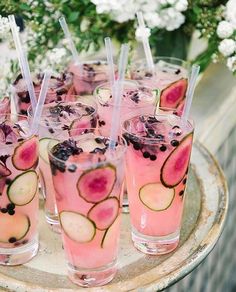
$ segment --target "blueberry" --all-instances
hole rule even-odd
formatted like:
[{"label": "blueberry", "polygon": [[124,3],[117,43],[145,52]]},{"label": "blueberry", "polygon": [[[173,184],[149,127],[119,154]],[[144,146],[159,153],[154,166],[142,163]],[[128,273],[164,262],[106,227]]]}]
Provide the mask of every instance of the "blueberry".
[{"label": "blueberry", "polygon": [[48,129],[48,131],[52,134],[56,132],[51,128]]},{"label": "blueberry", "polygon": [[135,142],[134,144],[133,142],[133,148],[136,150],[140,150],[141,148],[139,143]]},{"label": "blueberry", "polygon": [[6,145],[9,145],[13,143],[9,141],[8,141],[7,140]]},{"label": "blueberry", "polygon": [[160,140],[164,140],[164,135],[160,134],[158,134],[157,133],[156,138]]},{"label": "blueberry", "polygon": [[171,144],[173,147],[177,147],[179,145],[179,141],[175,140],[173,140],[172,139]]},{"label": "blueberry", "polygon": [[155,133],[154,129],[150,128],[149,127],[148,132],[150,135],[154,135]]},{"label": "blueberry", "polygon": [[184,178],[182,183],[185,184],[186,184],[187,180],[187,178]]},{"label": "blueberry", "polygon": [[10,184],[12,180],[8,178],[7,178],[5,182],[8,186]]},{"label": "blueberry", "polygon": [[10,237],[8,240],[9,243],[14,243],[18,240],[14,237]]},{"label": "blueberry", "polygon": [[157,155],[150,155],[150,159],[151,161],[155,161],[157,157],[155,156]]},{"label": "blueberry", "polygon": [[8,211],[9,209],[14,210],[15,208],[15,204],[13,203],[9,203],[7,206]]},{"label": "blueberry", "polygon": [[95,138],[96,143],[101,144],[103,142],[101,138],[97,137],[98,138]]},{"label": "blueberry", "polygon": [[20,142],[24,140],[23,138],[20,138],[16,141]]},{"label": "blueberry", "polygon": [[165,145],[163,145],[160,147],[160,151],[165,152],[167,148]]},{"label": "blueberry", "polygon": [[10,215],[14,215],[15,213],[16,212],[12,209],[8,209],[8,214]]},{"label": "blueberry", "polygon": [[2,208],[1,211],[3,213],[7,213],[8,211],[6,208]]},{"label": "blueberry", "polygon": [[145,158],[149,158],[150,157],[150,153],[146,151],[144,152],[143,153],[143,157]]}]

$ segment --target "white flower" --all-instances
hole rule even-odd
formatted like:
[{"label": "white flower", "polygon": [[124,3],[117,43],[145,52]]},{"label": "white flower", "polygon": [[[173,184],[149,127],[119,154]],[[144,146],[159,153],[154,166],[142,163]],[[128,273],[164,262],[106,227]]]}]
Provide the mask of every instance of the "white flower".
[{"label": "white flower", "polygon": [[138,41],[142,41],[143,38],[149,38],[151,34],[150,29],[145,27],[139,27],[136,29],[135,36],[136,34],[136,38]]},{"label": "white flower", "polygon": [[180,12],[185,11],[187,10],[188,6],[188,1],[186,0],[180,0],[182,1],[177,1],[175,5],[175,9]]},{"label": "white flower", "polygon": [[227,59],[227,67],[233,72],[235,72],[236,70],[236,56],[234,56]]},{"label": "white flower", "polygon": [[229,0],[226,5],[226,18],[232,25],[235,30],[236,28],[236,1],[234,0]]},{"label": "white flower", "polygon": [[0,37],[4,37],[8,32],[9,34],[10,28],[10,27],[8,19],[9,18],[3,17],[0,15]]},{"label": "white flower", "polygon": [[222,55],[226,57],[232,55],[234,52],[236,48],[236,42],[234,40],[230,39],[225,39],[221,41],[218,47],[219,50]]},{"label": "white flower", "polygon": [[219,23],[217,29],[217,34],[219,37],[219,38],[223,39],[228,38],[232,35],[234,30],[233,27],[231,23],[227,21],[222,21],[220,22]]}]

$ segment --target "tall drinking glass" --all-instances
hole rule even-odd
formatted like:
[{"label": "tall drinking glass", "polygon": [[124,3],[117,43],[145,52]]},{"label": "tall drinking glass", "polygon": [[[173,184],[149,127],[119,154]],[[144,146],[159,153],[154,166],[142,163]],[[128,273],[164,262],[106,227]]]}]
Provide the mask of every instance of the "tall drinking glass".
[{"label": "tall drinking glass", "polygon": [[147,65],[146,60],[143,59],[132,63],[130,70],[130,78],[137,81],[141,84],[149,86],[153,88],[158,88],[160,91],[160,107],[171,108],[176,109],[181,113],[184,107],[187,88],[188,84],[188,80],[190,69],[190,64],[183,60],[175,58],[169,57],[155,57],[154,60],[155,68],[154,73],[149,71]]},{"label": "tall drinking glass", "polygon": [[[45,203],[44,209],[47,222],[55,232],[60,232],[60,228],[56,203],[55,194],[49,163],[47,149],[49,142],[54,143],[58,142],[56,137],[60,134],[67,138],[71,136],[78,135],[81,133],[81,128],[87,128],[96,127],[97,120],[96,107],[95,103],[89,105],[79,102],[61,102],[57,103],[52,103],[44,105],[41,119],[39,127],[39,165],[40,181]],[[32,116],[32,110],[30,106],[28,115],[31,119]]]},{"label": "tall drinking glass", "polygon": [[126,159],[126,179],[132,227],[132,239],[135,246],[138,250],[148,254],[162,254],[167,253],[175,249],[178,245],[184,204],[184,197],[187,180],[193,137],[193,126],[191,122],[184,123],[179,116],[164,113],[153,116],[149,116],[141,115],[125,121],[123,125],[123,135],[128,144]]},{"label": "tall drinking glass", "polygon": [[15,265],[22,264],[30,260],[37,253],[38,247],[38,234],[37,230],[39,205],[38,202],[38,176],[37,172],[38,158],[38,137],[34,135],[30,135],[28,124],[26,120],[19,121],[19,116],[11,115],[0,115],[0,264],[5,265]]},{"label": "tall drinking glass", "polygon": [[124,155],[126,148],[125,140],[120,137],[113,151],[108,150],[109,139],[94,133],[88,133],[64,141],[52,146],[49,143],[49,157],[55,190],[56,192],[56,198],[62,232],[63,243],[68,266],[68,274],[70,279],[78,285],[87,287],[103,285],[112,280],[117,270],[117,257],[120,232],[122,197],[124,174]]}]

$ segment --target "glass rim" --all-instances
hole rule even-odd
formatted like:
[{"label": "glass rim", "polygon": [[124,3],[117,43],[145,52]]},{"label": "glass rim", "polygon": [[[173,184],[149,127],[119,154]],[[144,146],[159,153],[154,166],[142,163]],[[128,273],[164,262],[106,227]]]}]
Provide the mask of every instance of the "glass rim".
[{"label": "glass rim", "polygon": [[[121,136],[123,135],[119,135],[117,140],[118,145],[122,147],[122,149],[123,150],[119,151],[119,154],[114,156],[114,154],[117,150],[117,146],[115,146],[115,149],[111,150],[111,155],[110,153],[108,157],[105,156],[106,159],[104,161],[96,162],[89,161],[83,162],[75,162],[65,161],[56,157],[52,152],[52,148],[62,142],[66,141],[71,140],[71,139],[76,141],[81,140],[88,139],[87,135],[91,135],[96,137],[97,138],[107,138],[109,139],[111,137],[100,135],[101,134],[96,134],[92,132],[89,132],[84,134],[70,137],[65,139],[59,138],[61,139],[57,139],[57,136],[61,137],[59,136],[61,135],[54,136],[52,140],[58,140],[58,144],[53,144],[53,147],[52,147],[50,146],[52,142],[49,142],[47,148],[48,155],[49,157],[49,161],[51,157],[51,159],[60,163],[66,166],[76,165],[78,169],[84,169],[90,167],[94,167],[94,166],[98,167],[109,164],[110,163],[114,161],[118,161],[122,159],[124,156],[127,149],[127,144],[126,140]],[[98,128],[84,128],[88,130],[96,129]],[[122,142],[122,144],[118,142],[120,139]],[[84,152],[87,153],[91,153],[89,152]],[[107,151],[109,151],[108,148]]]},{"label": "glass rim", "polygon": [[[125,128],[125,124],[130,121],[136,118],[136,119],[140,117],[157,117],[159,116],[164,117],[173,116],[181,121],[181,117],[172,113],[157,113],[153,115],[146,115],[148,114],[141,115],[137,115],[130,118],[126,120],[122,123],[121,128],[122,134],[127,134],[131,136],[146,142],[146,143],[150,142],[153,145],[167,145],[170,143],[167,141],[161,141],[160,139],[152,137],[144,137],[135,133],[133,133]],[[191,118],[188,118],[187,122],[188,126],[190,126],[189,130],[186,134],[185,136],[189,134],[194,132],[195,127],[194,122]]]},{"label": "glass rim", "polygon": [[[155,92],[156,94],[155,103],[155,106],[158,102],[158,99],[160,94],[160,90],[157,88],[152,88],[151,86],[143,85],[138,83],[137,80],[127,79],[125,79],[125,83],[131,83],[135,85],[134,89],[135,88],[141,88],[139,89],[145,88],[150,90],[150,92]],[[97,86],[94,90],[93,95],[98,103],[103,106],[106,104],[111,105],[109,106],[114,106],[114,99],[112,103],[112,101],[108,101],[108,103],[104,102],[101,102],[101,99],[99,94],[98,91],[101,88],[107,86],[108,89],[110,89],[110,85],[109,81],[107,81]],[[121,103],[120,107],[123,108],[123,107],[132,109],[138,107],[138,103],[133,106],[124,104]],[[143,108],[149,107],[154,105],[154,104],[147,104],[143,105],[143,104],[139,106]],[[125,89],[124,90],[125,92]]]},{"label": "glass rim", "polygon": [[[72,104],[79,104],[77,103],[84,105],[86,108],[86,106],[90,107],[94,109],[94,112],[84,116],[85,117],[89,118],[90,117],[96,116],[98,111],[97,110],[97,105],[95,101],[93,105],[86,103],[82,102],[78,100],[79,101],[61,101],[50,103],[45,104],[44,103],[43,108],[50,108],[51,105],[52,107],[61,104],[69,105]],[[46,128],[50,128],[52,126],[56,124],[62,123],[60,122],[51,122],[49,126],[43,124],[42,118],[47,118],[43,115],[43,111],[41,117],[39,124],[41,126]],[[27,117],[31,119],[33,117],[32,114],[32,106],[31,103],[27,109]],[[71,123],[75,120],[77,120],[77,118],[73,120],[72,119]],[[50,117],[46,117],[49,119],[50,119]]]},{"label": "glass rim", "polygon": [[[168,60],[172,60],[177,62],[180,64],[176,64],[174,65],[179,65],[184,64],[183,68],[189,69],[191,65],[191,62],[187,60],[181,59],[176,57],[162,56],[155,56],[153,57],[154,65],[156,65],[154,60],[164,60],[162,61]],[[133,61],[131,66],[129,67],[132,68],[139,63],[142,64],[146,64],[145,68],[147,66],[146,62],[147,64],[146,58],[140,58],[142,59],[138,59]]]}]

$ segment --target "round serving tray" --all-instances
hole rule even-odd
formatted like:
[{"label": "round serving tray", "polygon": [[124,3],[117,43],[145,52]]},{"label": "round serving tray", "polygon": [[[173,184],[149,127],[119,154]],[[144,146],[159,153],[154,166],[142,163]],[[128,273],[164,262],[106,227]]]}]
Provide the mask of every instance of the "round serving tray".
[{"label": "round serving tray", "polygon": [[[213,157],[199,142],[194,144],[191,163],[191,167],[186,196],[184,217],[181,233],[181,241],[179,247],[173,252],[167,255],[159,256],[147,256],[141,253],[134,248],[131,241],[129,215],[123,214],[119,260],[119,270],[113,281],[103,287],[86,289],[90,291],[129,291],[141,289],[140,291],[152,291],[161,290],[169,286],[182,278],[196,267],[209,253],[213,248],[217,241],[222,231],[227,211],[228,201],[228,193],[225,179],[219,166]],[[41,208],[40,213],[40,224],[39,228],[40,236],[40,249],[38,254],[35,258],[25,265],[13,267],[0,266],[0,291],[35,292],[66,291],[64,292],[85,291],[85,288],[80,288],[69,281],[66,274],[66,266],[60,236],[54,233],[50,230],[45,222],[43,211]]]}]

